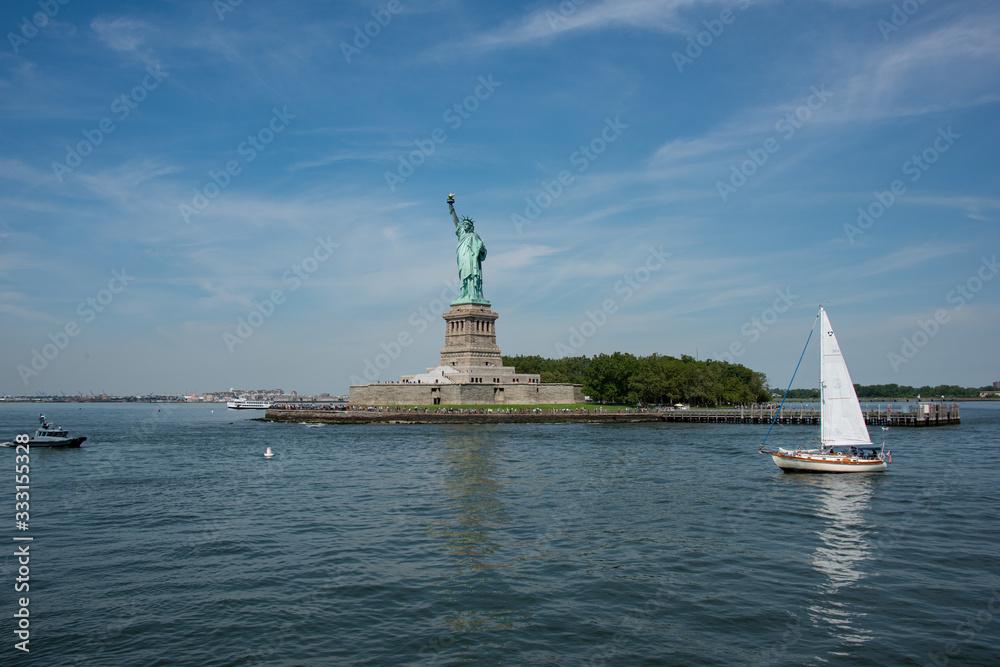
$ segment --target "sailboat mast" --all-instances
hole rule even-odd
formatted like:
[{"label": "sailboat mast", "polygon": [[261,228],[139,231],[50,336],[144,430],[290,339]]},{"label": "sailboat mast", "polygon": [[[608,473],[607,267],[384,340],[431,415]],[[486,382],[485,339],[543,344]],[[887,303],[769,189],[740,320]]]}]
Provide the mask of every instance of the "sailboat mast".
[{"label": "sailboat mast", "polygon": [[762,449],[776,422],[780,417],[786,399],[803,358],[815,329],[816,323],[819,319],[818,315],[810,331],[803,349],[788,386],[785,391],[779,408],[774,418],[771,423],[767,433],[760,447]]}]

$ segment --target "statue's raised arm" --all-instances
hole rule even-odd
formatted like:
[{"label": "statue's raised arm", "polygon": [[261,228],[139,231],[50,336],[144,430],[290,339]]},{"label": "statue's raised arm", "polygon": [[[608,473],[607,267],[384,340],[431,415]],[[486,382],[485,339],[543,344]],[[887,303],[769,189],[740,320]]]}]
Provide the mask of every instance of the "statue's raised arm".
[{"label": "statue's raised arm", "polygon": [[449,197],[447,201],[451,215],[453,219],[456,229],[460,226],[461,222],[458,217],[454,208],[454,194],[449,194]]}]

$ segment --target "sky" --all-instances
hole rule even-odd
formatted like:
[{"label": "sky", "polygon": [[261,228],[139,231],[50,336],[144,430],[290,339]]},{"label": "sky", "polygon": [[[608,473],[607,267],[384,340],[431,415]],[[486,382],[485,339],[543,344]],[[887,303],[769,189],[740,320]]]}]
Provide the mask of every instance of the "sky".
[{"label": "sky", "polygon": [[[455,235],[445,199],[455,192],[457,214],[472,217],[487,248],[482,289],[497,313],[497,342],[504,354],[555,357],[625,352],[727,360],[764,372],[773,389],[787,386],[821,304],[827,310],[856,383],[982,386],[1000,379],[1000,233],[1000,6],[992,0],[815,1],[585,0],[480,3],[455,0],[340,2],[10,0],[0,11],[0,359],[0,395],[200,393],[240,387],[341,395],[354,382],[394,379],[438,365],[448,302],[456,296]],[[818,347],[810,346],[794,386],[818,386]]]}]

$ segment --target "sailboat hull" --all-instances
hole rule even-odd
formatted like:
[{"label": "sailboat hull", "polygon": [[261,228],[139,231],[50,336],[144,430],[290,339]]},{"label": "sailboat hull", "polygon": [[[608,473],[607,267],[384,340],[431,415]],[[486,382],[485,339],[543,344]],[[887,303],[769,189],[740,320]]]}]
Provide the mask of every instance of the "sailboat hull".
[{"label": "sailboat hull", "polygon": [[881,472],[887,469],[887,463],[883,460],[862,459],[857,457],[821,454],[813,455],[800,455],[771,452],[772,459],[779,468],[785,472],[790,473],[800,472],[807,473],[858,473]]}]

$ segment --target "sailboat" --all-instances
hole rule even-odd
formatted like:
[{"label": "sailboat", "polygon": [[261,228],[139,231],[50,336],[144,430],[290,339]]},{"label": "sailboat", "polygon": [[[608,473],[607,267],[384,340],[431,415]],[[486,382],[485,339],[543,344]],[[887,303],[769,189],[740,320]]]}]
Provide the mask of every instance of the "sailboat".
[{"label": "sailboat", "polygon": [[[785,472],[817,472],[840,473],[883,472],[891,461],[891,452],[886,451],[884,441],[880,447],[872,444],[861,408],[844,358],[825,309],[820,307],[818,317],[821,328],[820,358],[821,424],[820,446],[816,448],[778,449],[774,451],[765,451],[766,435],[759,452],[771,455],[776,465]],[[780,416],[780,407],[775,422]]]}]

